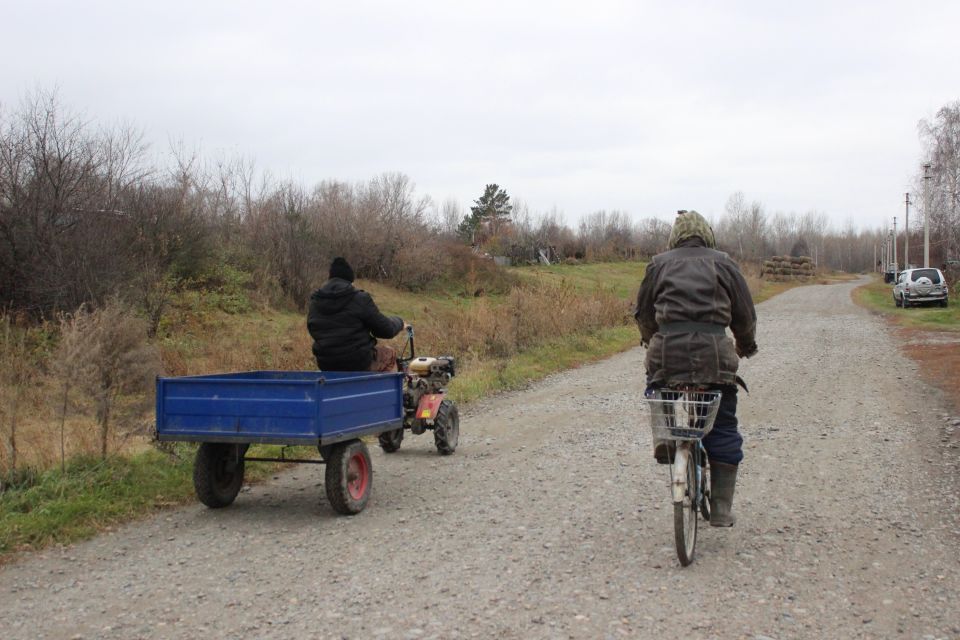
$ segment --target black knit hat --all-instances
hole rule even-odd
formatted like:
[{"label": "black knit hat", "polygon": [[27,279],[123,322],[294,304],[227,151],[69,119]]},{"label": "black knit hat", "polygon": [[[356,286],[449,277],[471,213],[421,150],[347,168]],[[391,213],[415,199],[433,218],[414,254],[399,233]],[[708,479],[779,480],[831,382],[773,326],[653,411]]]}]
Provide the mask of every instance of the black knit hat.
[{"label": "black knit hat", "polygon": [[330,266],[329,275],[330,278],[339,278],[353,283],[355,277],[353,269],[351,267],[343,257],[335,257]]}]

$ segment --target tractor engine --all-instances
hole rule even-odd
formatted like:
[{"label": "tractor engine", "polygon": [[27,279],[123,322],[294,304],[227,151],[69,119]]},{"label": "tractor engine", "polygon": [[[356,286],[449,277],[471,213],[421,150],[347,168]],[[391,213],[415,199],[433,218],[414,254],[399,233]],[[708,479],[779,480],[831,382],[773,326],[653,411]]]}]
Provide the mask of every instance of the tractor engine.
[{"label": "tractor engine", "polygon": [[422,398],[426,395],[443,393],[444,389],[455,374],[455,361],[453,357],[444,356],[442,357],[418,357],[410,361],[407,365],[406,374],[406,385],[404,391],[405,424],[415,433],[420,435],[427,427],[424,421],[415,417]]}]

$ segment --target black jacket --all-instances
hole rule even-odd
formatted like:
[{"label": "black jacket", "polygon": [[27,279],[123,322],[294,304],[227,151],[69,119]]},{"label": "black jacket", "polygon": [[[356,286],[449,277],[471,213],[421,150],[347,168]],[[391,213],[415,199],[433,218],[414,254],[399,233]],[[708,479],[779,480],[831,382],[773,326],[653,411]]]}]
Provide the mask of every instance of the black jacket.
[{"label": "black jacket", "polygon": [[[649,382],[711,384],[735,384],[738,367],[738,353],[748,357],[756,351],[755,334],[757,317],[748,286],[738,266],[725,253],[705,247],[699,237],[682,242],[678,248],[656,255],[648,265],[638,295],[636,316],[643,342],[648,345],[645,363]],[[670,332],[660,331],[663,325],[682,326],[691,322],[716,327],[718,333],[694,331]],[[736,343],[723,331],[729,326]]]},{"label": "black jacket", "polygon": [[308,330],[314,341],[312,349],[320,369],[334,371],[367,371],[373,361],[376,338],[389,339],[401,332],[404,324],[401,318],[383,316],[367,292],[357,289],[348,281],[338,278],[332,278],[311,295],[307,319]]}]

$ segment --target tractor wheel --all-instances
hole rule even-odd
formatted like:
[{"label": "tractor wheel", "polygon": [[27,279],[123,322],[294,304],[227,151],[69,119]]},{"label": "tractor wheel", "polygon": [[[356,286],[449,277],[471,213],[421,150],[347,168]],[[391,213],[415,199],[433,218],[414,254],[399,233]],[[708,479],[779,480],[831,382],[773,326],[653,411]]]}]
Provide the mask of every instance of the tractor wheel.
[{"label": "tractor wheel", "polygon": [[434,424],[434,433],[435,445],[438,451],[442,455],[450,455],[455,451],[459,441],[459,414],[458,409],[452,401],[444,399],[441,403],[436,416]]},{"label": "tractor wheel", "polygon": [[243,459],[246,451],[246,445],[219,443],[201,443],[195,459],[193,477],[196,495],[201,502],[211,508],[221,508],[231,505],[242,487],[245,467]]},{"label": "tractor wheel", "polygon": [[373,477],[371,460],[366,446],[361,440],[352,440],[332,446],[326,463],[325,484],[326,495],[333,509],[343,515],[355,515],[364,509],[369,499]]},{"label": "tractor wheel", "polygon": [[386,453],[393,453],[400,449],[404,434],[402,426],[401,428],[381,433],[378,437],[380,448]]}]

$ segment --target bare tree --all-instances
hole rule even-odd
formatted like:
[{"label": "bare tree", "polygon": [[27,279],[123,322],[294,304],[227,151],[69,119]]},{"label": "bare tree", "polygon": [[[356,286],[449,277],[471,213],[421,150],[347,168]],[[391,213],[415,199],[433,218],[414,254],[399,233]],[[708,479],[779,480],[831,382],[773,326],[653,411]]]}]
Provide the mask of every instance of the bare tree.
[{"label": "bare tree", "polygon": [[457,229],[464,215],[464,211],[462,205],[454,197],[449,197],[442,203],[439,213],[439,229],[441,234],[451,239],[456,237]]},{"label": "bare tree", "polygon": [[[941,107],[932,120],[921,120],[919,125],[926,161],[930,163],[932,177],[930,184],[931,259],[943,261],[947,258],[954,258],[960,244],[960,100]],[[921,198],[919,203],[921,207],[925,206]]]},{"label": "bare tree", "polygon": [[74,306],[84,300],[104,298],[130,273],[126,262],[130,256],[123,233],[127,217],[121,205],[125,190],[146,178],[147,171],[141,168],[144,148],[141,135],[132,129],[101,131],[60,107],[54,94],[37,93],[29,97],[16,114],[3,114],[0,123],[0,297],[17,309],[27,309],[38,315]]},{"label": "bare tree", "polygon": [[778,255],[783,255],[788,253],[796,238],[796,215],[777,212],[773,217],[769,226],[770,240],[772,244],[772,253]]},{"label": "bare tree", "polygon": [[585,249],[588,258],[600,260],[627,259],[635,257],[636,249],[633,226],[629,217],[625,212],[615,210],[608,212],[604,210],[599,210],[585,217],[580,221],[578,236]]},{"label": "bare tree", "polygon": [[748,218],[748,206],[743,192],[737,191],[730,196],[724,206],[724,215],[716,226],[715,232],[718,244],[728,250],[741,260],[746,256],[746,251],[749,246],[749,242],[747,226]]},{"label": "bare tree", "polygon": [[638,224],[637,229],[638,248],[643,256],[650,257],[666,249],[672,228],[671,224],[663,220],[656,218],[648,218],[643,220]]}]

